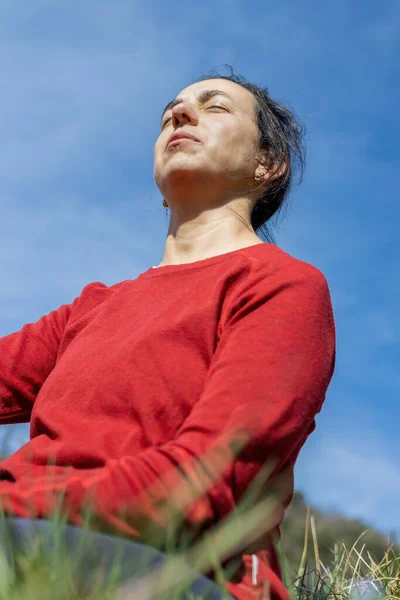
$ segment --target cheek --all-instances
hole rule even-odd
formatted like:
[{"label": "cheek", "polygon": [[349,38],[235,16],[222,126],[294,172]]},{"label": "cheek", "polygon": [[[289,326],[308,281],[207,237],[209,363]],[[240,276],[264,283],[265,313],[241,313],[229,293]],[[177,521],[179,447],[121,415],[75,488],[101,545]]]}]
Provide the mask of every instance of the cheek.
[{"label": "cheek", "polygon": [[161,138],[158,138],[154,146],[154,154],[155,158],[159,153],[160,149],[160,144]]},{"label": "cheek", "polygon": [[155,151],[160,152],[162,148],[163,149],[164,149],[167,143],[167,141],[172,132],[170,130],[169,134],[166,127],[165,130],[160,133],[155,142]]},{"label": "cheek", "polygon": [[166,142],[160,138],[156,141],[154,148],[154,164],[160,164],[163,155],[164,149]]},{"label": "cheek", "polygon": [[247,170],[247,165],[252,154],[253,147],[249,138],[248,133],[239,127],[232,127],[228,128],[220,126],[214,129],[209,146],[210,154],[216,158],[219,162],[223,162],[225,166],[234,171],[240,171],[243,169]]},{"label": "cheek", "polygon": [[240,155],[248,153],[250,149],[250,143],[248,131],[236,121],[228,124],[221,122],[222,123],[215,122],[211,136],[214,146],[217,146],[221,154],[225,155],[231,155],[234,161]]},{"label": "cheek", "polygon": [[160,171],[161,160],[160,159],[160,152],[159,148],[156,143],[154,150],[153,171],[153,175],[157,183],[158,177],[158,175]]}]

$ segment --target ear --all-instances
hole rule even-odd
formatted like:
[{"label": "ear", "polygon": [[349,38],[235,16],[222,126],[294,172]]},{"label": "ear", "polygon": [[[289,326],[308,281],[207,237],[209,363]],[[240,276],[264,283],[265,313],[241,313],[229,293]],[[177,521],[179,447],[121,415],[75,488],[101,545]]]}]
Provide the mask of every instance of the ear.
[{"label": "ear", "polygon": [[282,176],[286,171],[288,167],[287,161],[285,157],[279,163],[271,164],[269,160],[268,153],[263,154],[259,160],[258,167],[264,177],[259,177],[266,182],[274,180]]},{"label": "ear", "polygon": [[276,164],[272,171],[270,179],[271,181],[280,177],[285,174],[288,168],[288,164],[286,158],[283,158],[279,164]]},{"label": "ear", "polygon": [[276,163],[276,164],[269,168],[269,173],[268,180],[271,181],[276,179],[284,175],[287,170],[288,166],[286,158],[283,158],[280,163]]}]

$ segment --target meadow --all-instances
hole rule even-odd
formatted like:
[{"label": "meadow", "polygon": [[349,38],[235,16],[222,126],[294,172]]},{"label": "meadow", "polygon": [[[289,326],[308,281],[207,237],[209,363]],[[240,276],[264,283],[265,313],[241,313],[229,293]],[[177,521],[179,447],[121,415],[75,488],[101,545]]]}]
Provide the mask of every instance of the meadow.
[{"label": "meadow", "polygon": [[[182,515],[188,502],[187,491],[190,487],[191,500],[201,496],[209,482],[194,495],[192,484],[186,489],[176,489],[162,509],[168,511],[169,523],[164,550],[167,559],[164,565],[128,580],[121,581],[117,555],[110,570],[105,570],[101,564],[95,566],[90,590],[82,588],[75,575],[77,566],[84,558],[84,553],[71,555],[62,542],[62,532],[67,523],[67,515],[59,508],[47,519],[51,522],[52,550],[50,557],[43,534],[33,536],[24,552],[12,546],[12,541],[2,538],[0,546],[0,600],[161,600],[201,600],[188,590],[193,581],[182,567],[182,560],[190,565],[197,573],[206,574],[213,572],[215,581],[223,589],[225,580],[229,578],[229,570],[222,566],[226,558],[252,545],[260,536],[274,528],[276,510],[282,500],[276,488],[264,485],[274,464],[270,461],[263,466],[243,496],[235,511],[200,536],[194,538],[178,536],[183,520]],[[368,532],[362,532],[350,548],[343,542],[334,542],[329,550],[332,560],[322,562],[315,517],[307,505],[302,554],[298,565],[294,568],[292,560],[290,565],[281,540],[277,544],[284,582],[293,600],[350,600],[400,599],[400,557],[399,546],[390,542],[390,535],[382,558],[379,562],[362,539]],[[216,478],[224,465],[215,453],[200,461],[209,473],[211,465]],[[88,504],[84,512],[85,517],[83,530],[91,530],[92,509]],[[154,547],[161,544],[159,533],[150,528],[146,534]],[[267,584],[256,600],[267,600],[270,596]],[[0,526],[10,513],[5,515],[1,504]],[[356,544],[363,544],[359,550]]]}]

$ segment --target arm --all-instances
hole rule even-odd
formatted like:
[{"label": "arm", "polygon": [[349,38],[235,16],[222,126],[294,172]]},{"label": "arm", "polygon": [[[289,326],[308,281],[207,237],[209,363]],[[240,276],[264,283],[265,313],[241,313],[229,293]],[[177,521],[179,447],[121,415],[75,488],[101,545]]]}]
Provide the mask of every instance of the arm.
[{"label": "arm", "polygon": [[[174,439],[158,447],[149,448],[137,456],[127,456],[119,460],[110,460],[104,468],[75,470],[62,481],[41,480],[25,486],[5,482],[1,488],[9,494],[8,510],[20,516],[28,516],[27,505],[32,503],[36,508],[35,516],[46,516],[55,508],[58,492],[66,492],[64,509],[68,511],[70,522],[82,525],[82,509],[86,501],[92,503],[98,522],[132,536],[140,536],[147,526],[156,522],[161,532],[166,532],[171,515],[159,507],[173,497],[172,492],[178,484],[189,493],[191,486],[198,488],[206,477],[206,490],[186,513],[186,525],[195,531],[231,512],[263,464],[270,458],[276,457],[275,474],[296,457],[300,448],[313,428],[315,415],[320,411],[334,369],[335,359],[335,330],[329,290],[325,277],[316,269],[300,265],[280,267],[274,274],[264,273],[251,279],[232,302],[223,318],[224,323],[201,396]],[[234,453],[228,442],[241,432],[248,432],[252,442],[231,465]],[[218,449],[217,456],[222,464],[223,475],[215,481],[214,476],[219,467],[215,460],[211,461],[209,471],[199,468],[199,459],[213,448]]]},{"label": "arm", "polygon": [[21,330],[0,338],[0,424],[7,424],[29,422],[34,402],[43,384],[54,368],[56,363],[61,340],[70,315],[79,298],[79,295],[72,303],[63,305],[46,315],[41,317],[38,321],[24,325]]}]

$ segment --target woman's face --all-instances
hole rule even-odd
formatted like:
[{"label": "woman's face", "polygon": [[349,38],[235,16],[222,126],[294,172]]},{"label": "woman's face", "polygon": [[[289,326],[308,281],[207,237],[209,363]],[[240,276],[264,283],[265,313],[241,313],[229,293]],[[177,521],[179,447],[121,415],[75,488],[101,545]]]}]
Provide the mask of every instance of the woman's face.
[{"label": "woman's face", "polygon": [[[213,79],[199,82],[185,88],[166,110],[161,119],[160,132],[154,148],[154,178],[162,194],[168,198],[176,186],[196,180],[223,186],[236,191],[246,188],[253,179],[256,166],[255,155],[259,147],[258,129],[254,119],[255,100],[250,92],[238,84],[225,79]],[[167,147],[170,136],[178,132],[190,133],[200,141],[186,141]],[[206,90],[219,90],[218,94],[207,97]]]}]

